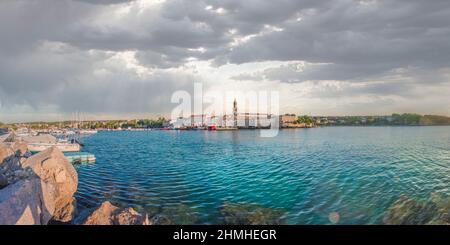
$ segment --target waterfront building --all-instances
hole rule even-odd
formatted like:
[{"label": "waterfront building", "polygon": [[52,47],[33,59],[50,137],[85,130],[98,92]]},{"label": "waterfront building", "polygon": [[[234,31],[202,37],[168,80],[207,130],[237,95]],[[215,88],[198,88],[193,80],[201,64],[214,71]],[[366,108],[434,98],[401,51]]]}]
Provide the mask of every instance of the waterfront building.
[{"label": "waterfront building", "polygon": [[233,124],[236,129],[238,125],[237,119],[238,115],[237,107],[237,103],[236,99],[234,99],[233,106],[233,118],[234,122]]},{"label": "waterfront building", "polygon": [[209,128],[213,126],[220,128],[265,128],[270,127],[272,115],[264,113],[248,113],[250,112],[240,113],[238,111],[238,106],[236,98],[233,102],[233,111],[231,115],[219,115],[221,116],[201,114],[197,115],[192,115],[188,118],[183,118],[181,117],[171,121],[170,123],[173,128]]},{"label": "waterfront building", "polygon": [[281,115],[280,118],[279,123],[280,121],[280,127],[297,127],[297,125],[295,125],[297,120],[297,116],[294,114],[284,114],[286,115]]},{"label": "waterfront building", "polygon": [[203,114],[199,115],[191,115],[191,121],[190,126],[195,127],[201,127],[205,126],[205,115]]},{"label": "waterfront building", "polygon": [[234,116],[230,115],[224,115],[223,117],[222,115],[222,120],[220,121],[218,125],[221,127],[233,127],[234,123]]},{"label": "waterfront building", "polygon": [[186,118],[180,117],[176,119],[171,121],[170,124],[171,124],[173,128],[177,129],[185,127],[190,127],[192,124],[192,118]]}]

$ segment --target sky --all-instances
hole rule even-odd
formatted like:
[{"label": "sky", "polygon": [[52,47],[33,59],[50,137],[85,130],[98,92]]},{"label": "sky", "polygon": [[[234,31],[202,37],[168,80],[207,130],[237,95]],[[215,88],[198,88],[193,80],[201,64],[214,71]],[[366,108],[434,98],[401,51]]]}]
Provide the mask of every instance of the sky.
[{"label": "sky", "polygon": [[153,0],[1,0],[0,5],[0,122],[72,120],[76,112],[83,120],[156,117],[169,114],[176,105],[171,102],[171,96],[178,90],[192,91],[194,82],[203,84],[203,91],[278,91],[280,100],[280,112],[313,115],[384,115],[408,112],[431,114],[450,115],[450,0],[425,1],[421,0],[334,0],[330,1],[302,0]]}]

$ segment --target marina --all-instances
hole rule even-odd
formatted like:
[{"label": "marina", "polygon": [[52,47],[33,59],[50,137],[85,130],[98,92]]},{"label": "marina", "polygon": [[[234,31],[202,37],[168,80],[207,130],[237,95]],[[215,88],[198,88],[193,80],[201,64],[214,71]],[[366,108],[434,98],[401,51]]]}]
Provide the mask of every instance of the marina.
[{"label": "marina", "polygon": [[95,155],[87,152],[81,152],[83,145],[79,140],[83,137],[88,137],[98,133],[98,130],[80,130],[76,129],[52,130],[30,130],[27,128],[21,128],[17,130],[9,132],[0,136],[0,141],[8,145],[8,142],[12,142],[16,140],[26,142],[29,153],[34,154],[47,150],[48,148],[55,147],[62,151],[71,164],[95,163],[96,159]]},{"label": "marina", "polygon": [[51,147],[55,147],[64,152],[78,152],[81,150],[81,146],[75,140],[71,140],[59,139],[49,134],[42,134],[34,136],[22,136],[23,140],[28,143],[28,150],[32,152],[40,152],[45,150]]}]

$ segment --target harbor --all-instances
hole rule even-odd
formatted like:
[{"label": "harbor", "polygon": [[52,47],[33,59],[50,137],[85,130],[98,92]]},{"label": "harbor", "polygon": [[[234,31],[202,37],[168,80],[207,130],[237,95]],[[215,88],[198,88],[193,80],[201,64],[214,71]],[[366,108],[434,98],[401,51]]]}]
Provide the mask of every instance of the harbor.
[{"label": "harbor", "polygon": [[15,142],[23,142],[27,144],[28,155],[35,154],[46,150],[50,148],[55,147],[65,154],[66,158],[73,164],[86,163],[95,163],[96,160],[95,155],[87,152],[81,152],[83,145],[81,139],[95,134],[99,131],[95,130],[65,130],[39,131],[31,130],[25,127],[4,134],[0,138],[0,142],[9,145]]}]

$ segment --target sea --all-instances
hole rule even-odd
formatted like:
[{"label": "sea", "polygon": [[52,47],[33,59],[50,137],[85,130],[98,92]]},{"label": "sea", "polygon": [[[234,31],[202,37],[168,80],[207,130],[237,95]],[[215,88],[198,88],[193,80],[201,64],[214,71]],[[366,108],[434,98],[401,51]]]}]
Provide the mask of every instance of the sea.
[{"label": "sea", "polygon": [[326,224],[382,224],[389,209],[403,196],[428,203],[437,195],[447,198],[450,194],[450,126],[399,126],[395,127],[326,127],[302,129],[281,129],[276,137],[264,138],[259,130],[217,131],[188,131],[166,130],[138,131],[101,131],[97,134],[84,138],[84,151],[94,154],[97,159],[96,163],[76,165],[79,181],[76,197],[80,209],[93,209],[106,200],[122,207],[132,207],[151,216],[159,215],[167,218],[174,224],[298,224],[319,225]]}]

